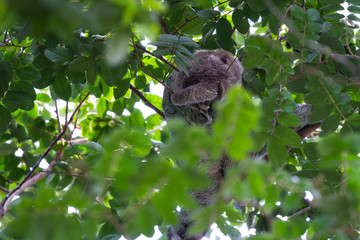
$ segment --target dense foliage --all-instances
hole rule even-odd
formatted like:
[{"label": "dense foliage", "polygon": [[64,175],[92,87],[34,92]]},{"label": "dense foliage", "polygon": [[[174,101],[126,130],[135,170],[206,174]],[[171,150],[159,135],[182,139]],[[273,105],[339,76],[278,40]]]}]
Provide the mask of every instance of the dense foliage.
[{"label": "dense foliage", "polygon": [[[232,239],[241,238],[240,226],[250,228],[251,239],[339,239],[357,239],[360,217],[360,118],[359,114],[360,54],[360,32],[357,24],[360,5],[358,0],[268,0],[51,0],[2,0],[0,5],[0,191],[1,239],[21,239],[52,240],[136,238],[142,234],[151,238],[157,225],[163,235],[168,227],[177,223],[176,207],[195,209],[193,232],[201,232],[214,222],[221,231]],[[210,49],[223,48],[237,55],[245,68],[243,75],[243,88],[232,89],[225,100],[219,104],[211,133],[201,126],[186,127],[182,121],[164,122],[160,97],[149,90],[155,85],[166,88],[166,79],[172,71],[188,68],[194,49]],[[230,171],[218,194],[214,206],[199,209],[188,194],[188,189],[202,189],[209,183],[205,168],[198,165],[199,158],[205,154],[215,159],[223,150],[239,162],[239,166]],[[293,113],[297,102],[313,104],[312,122],[323,121],[321,129],[303,141],[290,127],[299,125],[299,119]],[[268,161],[249,160],[245,153],[261,149],[265,143],[268,147]],[[143,101],[155,113],[146,117],[134,104]],[[182,161],[181,168],[176,165],[177,159]],[[169,129],[175,133],[170,138]]]}]

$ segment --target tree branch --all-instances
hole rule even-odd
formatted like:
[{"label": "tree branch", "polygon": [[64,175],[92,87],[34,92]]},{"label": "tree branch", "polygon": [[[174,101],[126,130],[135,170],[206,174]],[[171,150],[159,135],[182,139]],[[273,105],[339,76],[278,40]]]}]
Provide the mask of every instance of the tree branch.
[{"label": "tree branch", "polygon": [[52,141],[50,145],[42,155],[37,162],[24,178],[14,189],[9,192],[3,200],[0,205],[0,218],[4,216],[8,210],[8,207],[13,197],[21,193],[28,187],[40,180],[49,174],[48,172],[52,170],[56,165],[58,161],[62,158],[62,151],[59,152],[57,156],[50,164],[45,171],[47,172],[41,172],[33,176],[34,172],[39,166],[41,162],[49,153],[52,150],[59,140],[61,140],[65,133],[69,125],[72,121],[75,115],[80,109],[81,106],[90,94],[89,92],[82,100],[77,107],[69,119],[64,126],[62,130],[56,138]]},{"label": "tree branch", "polygon": [[130,88],[134,93],[140,97],[140,98],[144,103],[144,104],[152,109],[157,113],[164,119],[165,119],[165,117],[164,113],[155,106],[147,99],[143,95],[140,91],[131,84],[130,83]]},{"label": "tree branch", "polygon": [[163,57],[162,56],[158,57],[153,55],[154,54],[141,46],[137,44],[133,41],[132,40],[133,47],[138,49],[149,54],[149,55],[153,56],[157,58],[163,62],[168,65],[172,68],[177,71],[179,71],[179,69],[178,68],[173,65],[175,64],[173,64],[168,61]]}]

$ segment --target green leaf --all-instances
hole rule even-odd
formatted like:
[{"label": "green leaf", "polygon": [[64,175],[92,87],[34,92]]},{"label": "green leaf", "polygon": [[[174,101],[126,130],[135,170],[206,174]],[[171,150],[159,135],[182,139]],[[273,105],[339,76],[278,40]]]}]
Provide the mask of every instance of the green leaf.
[{"label": "green leaf", "polygon": [[259,12],[266,9],[267,7],[267,6],[264,0],[246,0],[247,5],[251,8],[249,9],[251,9],[256,12]]},{"label": "green leaf", "polygon": [[243,9],[245,14],[248,18],[249,19],[254,22],[254,23],[258,21],[260,14],[257,12],[252,10],[248,5],[249,4],[246,4]]},{"label": "green leaf", "polygon": [[81,72],[88,68],[89,64],[89,59],[83,56],[78,56],[80,57],[76,57],[74,60],[73,59],[69,65],[69,70],[75,72]]},{"label": "green leaf", "polygon": [[52,87],[56,95],[56,96],[65,101],[68,101],[71,95],[71,87],[70,83],[64,74],[63,74],[59,72],[56,74],[56,78],[52,85]]},{"label": "green leaf", "polygon": [[204,25],[205,20],[201,18],[197,18],[189,22],[181,29],[183,33],[189,34],[193,34],[195,35],[200,33],[203,25]]},{"label": "green leaf", "polygon": [[0,83],[0,97],[2,97],[4,93],[8,90],[10,79],[11,74],[12,70],[11,65],[7,62],[0,61],[0,74],[1,78]]},{"label": "green leaf", "polygon": [[[18,148],[14,142],[10,143],[5,143],[1,142],[0,145],[0,157],[11,155],[15,155],[14,154]],[[0,105],[0,113],[2,113],[2,109],[1,111],[2,105]],[[0,115],[0,122],[2,118],[2,115]],[[0,123],[1,124],[0,126],[2,126],[2,123]]]},{"label": "green leaf", "polygon": [[71,61],[73,56],[71,50],[67,48],[61,47],[57,47],[52,49],[47,49],[44,51],[44,55],[51,61],[60,65],[64,65],[70,62]]},{"label": "green leaf", "polygon": [[264,182],[260,173],[255,171],[251,171],[248,177],[249,184],[252,192],[253,192],[255,197],[259,198],[263,198],[264,193],[265,191],[265,187]]},{"label": "green leaf", "polygon": [[156,107],[160,110],[162,110],[162,98],[156,95],[152,94],[145,94],[146,99],[148,99],[148,101],[149,101]]},{"label": "green leaf", "polygon": [[301,125],[300,119],[299,118],[296,114],[283,112],[279,114],[278,119],[279,123],[284,126],[289,127],[296,127]]},{"label": "green leaf", "polygon": [[319,122],[324,119],[330,115],[334,108],[335,107],[331,104],[316,104],[312,105],[312,112],[310,116],[310,123],[315,123]]},{"label": "green leaf", "polygon": [[320,89],[318,90],[314,90],[316,91],[306,94],[305,93],[304,99],[306,103],[311,104],[327,103],[329,100],[328,93],[323,90],[324,89]]},{"label": "green leaf", "polygon": [[360,14],[360,6],[352,5],[351,5],[346,9],[350,12]]},{"label": "green leaf", "polygon": [[224,39],[229,38],[232,34],[232,27],[229,21],[225,18],[221,18],[216,24],[216,27],[217,35],[220,39]]},{"label": "green leaf", "polygon": [[53,68],[57,65],[55,63],[51,61],[42,54],[40,55],[35,57],[34,61],[33,62],[34,67],[35,67],[39,69],[48,69]]},{"label": "green leaf", "polygon": [[276,168],[281,167],[285,162],[287,158],[287,151],[286,147],[282,144],[280,142],[277,138],[273,137],[269,140],[267,147],[268,157],[268,158],[271,164]]},{"label": "green leaf", "polygon": [[101,61],[100,64],[100,71],[102,78],[106,83],[109,86],[115,86],[120,83],[120,82],[123,78],[127,72],[127,65],[125,64],[120,65],[122,66],[110,67],[105,61]]},{"label": "green leaf", "polygon": [[16,81],[11,84],[10,90],[6,95],[5,99],[3,101],[4,105],[11,111],[14,111],[20,108],[27,111],[33,109],[34,105],[34,101],[36,98],[36,93],[32,85],[25,81]]},{"label": "green leaf", "polygon": [[243,11],[244,10],[236,9],[235,10],[232,15],[232,19],[234,24],[236,28],[240,33],[245,34],[249,31],[249,27],[250,27],[248,20]]},{"label": "green leaf", "polygon": [[100,98],[96,107],[97,113],[100,118],[104,118],[107,111],[107,102],[105,98],[106,97],[101,96],[101,98]]},{"label": "green leaf", "polygon": [[320,13],[315,9],[313,8],[309,8],[311,9],[307,9],[307,14],[309,18],[310,21],[317,21],[321,19]]},{"label": "green leaf", "polygon": [[331,48],[331,51],[332,49],[334,53],[345,54],[345,50],[343,45],[341,44],[340,40],[336,37],[327,32],[323,32],[321,35],[319,40],[317,41],[321,44],[323,44]]},{"label": "green leaf", "polygon": [[89,84],[94,86],[98,85],[98,82],[96,81],[98,78],[98,66],[95,60],[93,60],[89,62],[88,65],[86,72],[86,78]]},{"label": "green leaf", "polygon": [[[216,138],[216,142],[221,143],[223,148],[227,150],[229,155],[235,159],[243,159],[252,146],[251,140],[249,134],[256,124],[258,116],[258,110],[248,94],[241,88],[237,87],[233,87],[228,93],[227,97],[218,106],[218,115],[213,125],[214,127],[214,137]],[[214,148],[215,151],[219,149]],[[248,139],[245,142],[244,139]]]},{"label": "green leaf", "polygon": [[118,29],[114,30],[109,39],[109,45],[107,49],[106,48],[106,53],[108,57],[107,61],[111,66],[115,66],[124,63],[126,59],[129,50],[129,41],[130,35],[127,30],[127,28],[123,29],[122,27],[121,29],[119,24]]},{"label": "green leaf", "polygon": [[220,14],[220,12],[216,10],[212,9],[207,9],[205,10],[201,10],[197,12],[197,14],[199,17],[211,20],[217,20],[219,18]]},{"label": "green leaf", "polygon": [[54,69],[46,69],[41,71],[41,79],[37,80],[32,82],[32,84],[35,88],[40,89],[47,88],[45,87],[49,86],[55,81],[56,77],[56,73]]},{"label": "green leaf", "polygon": [[253,68],[259,66],[263,61],[265,57],[265,55],[264,53],[259,47],[255,46],[246,46],[245,49],[246,57],[243,61],[242,63],[245,68]]},{"label": "green leaf", "polygon": [[49,103],[51,100],[51,99],[47,94],[43,93],[38,93],[36,97],[36,99],[37,101]]},{"label": "green leaf", "polygon": [[299,135],[293,130],[287,127],[280,126],[276,126],[275,129],[275,137],[277,137],[280,141],[282,143],[287,146],[295,148],[302,148],[301,139]]},{"label": "green leaf", "polygon": [[301,21],[302,22],[306,22],[306,17],[307,19],[306,12],[305,13],[304,9],[299,6],[294,4],[295,5],[291,5],[290,9],[293,17]]},{"label": "green leaf", "polygon": [[340,123],[341,118],[340,114],[336,114],[332,115],[327,118],[322,122],[321,127],[322,130],[328,133],[333,132],[337,129]]},{"label": "green leaf", "polygon": [[20,43],[24,40],[25,40],[28,35],[29,35],[31,31],[33,26],[32,25],[30,22],[25,22],[22,26],[17,36],[18,42]]},{"label": "green leaf", "polygon": [[147,204],[141,208],[137,215],[137,225],[143,234],[148,237],[152,237],[154,233],[154,227],[155,225],[159,225],[159,220],[160,218],[156,209],[152,204]]},{"label": "green leaf", "polygon": [[126,78],[121,80],[116,84],[116,85],[114,89],[114,98],[117,99],[118,99],[124,96],[128,90],[130,86],[130,82],[131,80],[130,78]]},{"label": "green leaf", "polygon": [[26,67],[21,69],[17,72],[18,79],[19,78],[21,80],[27,80],[32,81],[39,80],[41,77],[41,73],[37,70],[34,68],[30,67]]},{"label": "green leaf", "polygon": [[209,22],[205,24],[204,25],[202,29],[203,38],[203,42],[206,43],[212,36],[216,28],[216,23],[212,22]]},{"label": "green leaf", "polygon": [[229,5],[230,7],[235,8],[239,6],[244,0],[230,0]]},{"label": "green leaf", "polygon": [[10,112],[4,105],[0,104],[0,135],[4,133],[7,130],[9,125],[12,118],[12,116]]},{"label": "green leaf", "polygon": [[284,112],[288,112],[290,113],[296,110],[297,106],[295,102],[289,99],[286,99],[281,102],[280,107]]},{"label": "green leaf", "polygon": [[144,89],[147,83],[147,80],[145,76],[143,75],[138,75],[135,80],[135,84],[134,82],[136,88],[139,89]]}]

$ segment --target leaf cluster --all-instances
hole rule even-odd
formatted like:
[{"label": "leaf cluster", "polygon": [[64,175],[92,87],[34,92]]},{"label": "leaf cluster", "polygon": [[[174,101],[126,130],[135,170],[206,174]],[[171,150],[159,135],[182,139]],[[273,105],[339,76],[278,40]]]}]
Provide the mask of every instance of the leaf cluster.
[{"label": "leaf cluster", "polygon": [[[233,239],[242,238],[239,227],[247,226],[252,239],[315,239],[358,239],[360,190],[359,155],[359,133],[360,129],[359,106],[360,57],[359,4],[358,0],[275,0],[224,0],[220,1],[170,0],[118,1],[114,0],[46,1],[8,0],[0,2],[0,191],[1,239],[117,239],[122,236],[131,240],[143,235],[152,237],[157,226],[164,239],[168,225],[176,225],[178,207],[192,211],[195,220],[191,233],[201,233],[214,221],[223,233]],[[240,59],[244,67],[242,88],[233,88],[217,107],[212,131],[201,126],[188,126],[180,120],[164,123],[160,96],[153,89],[167,89],[166,80],[172,71],[183,70],[186,74],[195,60],[193,53],[196,49],[227,49]],[[211,206],[200,208],[190,195],[193,190],[204,189],[212,183],[208,173],[222,156],[229,156],[234,167],[229,170]],[[302,122],[294,111],[301,102],[313,105],[309,123],[322,122],[321,128],[304,140],[293,130]],[[263,151],[266,145],[268,161],[251,158],[253,152]]]}]

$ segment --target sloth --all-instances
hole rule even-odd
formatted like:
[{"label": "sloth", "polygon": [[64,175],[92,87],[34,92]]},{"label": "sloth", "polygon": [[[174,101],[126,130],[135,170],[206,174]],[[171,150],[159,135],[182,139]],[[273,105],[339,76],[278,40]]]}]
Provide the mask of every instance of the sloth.
[{"label": "sloth", "polygon": [[239,60],[230,53],[224,50],[197,50],[194,54],[198,61],[190,60],[193,66],[188,70],[189,74],[187,75],[182,71],[172,73],[167,80],[167,86],[173,91],[173,95],[168,91],[164,91],[163,101],[162,105],[165,113],[166,119],[177,118],[185,119],[189,125],[198,124],[207,124],[213,115],[211,106],[214,101],[218,101],[222,99],[229,88],[236,84],[240,85],[243,68]]},{"label": "sloth", "polygon": [[[167,120],[175,118],[179,118],[184,120],[190,125],[205,125],[210,127],[212,119],[215,115],[212,104],[223,99],[228,89],[234,85],[241,85],[243,68],[239,60],[230,53],[224,50],[219,49],[217,50],[197,50],[194,54],[198,61],[190,60],[193,66],[188,69],[188,76],[182,71],[172,73],[167,80],[167,86],[174,92],[164,91],[162,106]],[[200,191],[190,191],[189,193],[201,208],[209,205],[213,202],[215,194],[219,188],[220,182],[225,176],[227,170],[237,164],[225,154],[209,169],[209,175],[212,181],[209,187]],[[168,228],[167,237],[170,240],[188,239],[189,240],[201,239],[206,233],[201,234],[197,236],[188,236],[187,231],[191,224],[188,216],[189,212],[181,210],[179,214],[179,226],[175,229],[171,227]],[[299,127],[293,129],[303,138],[320,126],[320,123],[310,125],[309,120],[311,112],[311,105],[305,104],[298,104],[294,113],[299,116],[301,123]],[[253,158],[262,159],[267,157],[266,146],[258,152],[249,153],[249,157]],[[199,163],[203,162],[202,158]]]}]

